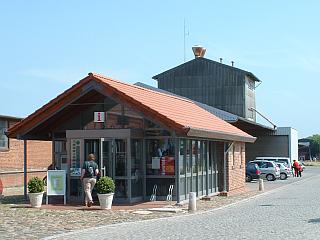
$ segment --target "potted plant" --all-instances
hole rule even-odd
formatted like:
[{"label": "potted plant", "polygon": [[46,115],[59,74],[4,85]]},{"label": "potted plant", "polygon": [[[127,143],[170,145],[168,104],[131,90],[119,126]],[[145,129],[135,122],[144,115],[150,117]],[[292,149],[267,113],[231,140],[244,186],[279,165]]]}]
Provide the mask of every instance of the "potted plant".
[{"label": "potted plant", "polygon": [[97,182],[96,184],[98,195],[100,205],[101,209],[111,209],[111,207],[113,199],[115,189],[115,185],[113,180],[112,179],[112,178],[105,176],[106,177],[101,177]]},{"label": "potted plant", "polygon": [[33,177],[29,180],[28,185],[29,196],[31,207],[38,208],[40,208],[42,204],[43,195],[44,191],[44,185],[43,180],[38,177]]}]

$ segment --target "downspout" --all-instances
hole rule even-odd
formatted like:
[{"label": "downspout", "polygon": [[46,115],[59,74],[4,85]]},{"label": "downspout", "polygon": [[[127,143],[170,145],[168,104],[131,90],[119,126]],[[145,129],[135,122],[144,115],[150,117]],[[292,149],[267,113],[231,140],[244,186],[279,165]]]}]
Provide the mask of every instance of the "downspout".
[{"label": "downspout", "polygon": [[230,149],[234,144],[234,142],[231,142],[229,146],[228,143],[225,142],[224,145],[224,149],[227,149],[225,150],[224,151],[224,157],[223,170],[224,174],[223,175],[223,192],[226,193],[227,191],[227,155]]}]

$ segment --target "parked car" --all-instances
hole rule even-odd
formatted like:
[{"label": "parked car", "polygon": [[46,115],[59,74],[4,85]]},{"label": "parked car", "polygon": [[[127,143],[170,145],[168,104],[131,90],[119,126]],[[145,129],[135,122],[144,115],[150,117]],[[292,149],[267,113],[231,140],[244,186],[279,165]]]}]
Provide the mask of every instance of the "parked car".
[{"label": "parked car", "polygon": [[290,177],[292,172],[290,168],[285,165],[284,163],[276,162],[276,164],[280,169],[280,179],[283,180],[288,179],[286,178]]},{"label": "parked car", "polygon": [[288,167],[289,167],[291,171],[292,165],[294,163],[292,163],[290,158],[284,157],[256,157],[255,161],[256,160],[263,160],[272,161],[276,162],[283,163]]},{"label": "parked car", "polygon": [[252,160],[254,161],[250,161],[250,163],[255,163],[258,165],[261,172],[261,176],[269,181],[273,181],[279,178],[280,178],[280,169],[273,161],[259,160]]},{"label": "parked car", "polygon": [[261,174],[261,172],[258,165],[254,163],[250,163],[250,162],[246,164],[246,181],[249,182],[250,182],[255,179],[259,179]]}]

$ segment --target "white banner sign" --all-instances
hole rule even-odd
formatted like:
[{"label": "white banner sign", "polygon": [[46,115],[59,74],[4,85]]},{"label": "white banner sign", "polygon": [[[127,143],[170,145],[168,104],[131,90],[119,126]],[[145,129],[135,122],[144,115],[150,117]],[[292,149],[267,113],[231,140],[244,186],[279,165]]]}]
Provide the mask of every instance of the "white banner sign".
[{"label": "white banner sign", "polygon": [[54,195],[63,195],[64,197],[64,204],[66,204],[66,171],[64,170],[48,170],[47,173],[47,189],[46,200],[46,204],[48,204],[48,197]]},{"label": "white banner sign", "polygon": [[105,112],[94,112],[94,122],[105,122]]},{"label": "white banner sign", "polygon": [[65,170],[48,170],[47,175],[47,195],[65,195],[66,191],[66,174]]}]

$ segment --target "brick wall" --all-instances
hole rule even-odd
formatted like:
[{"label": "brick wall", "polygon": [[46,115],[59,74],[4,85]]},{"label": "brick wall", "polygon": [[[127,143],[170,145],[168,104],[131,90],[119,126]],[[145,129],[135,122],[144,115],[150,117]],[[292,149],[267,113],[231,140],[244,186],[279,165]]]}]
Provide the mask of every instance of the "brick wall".
[{"label": "brick wall", "polygon": [[[22,172],[6,172],[0,174],[0,186],[1,184],[3,188],[18,187],[23,186],[24,184],[24,173]],[[43,172],[37,171],[35,172],[29,172],[27,175],[27,181],[32,177],[37,176],[41,178],[42,178],[46,175],[46,171],[41,171]],[[0,195],[1,193],[1,188],[0,190]]]},{"label": "brick wall", "polygon": [[228,194],[237,194],[245,191],[245,143],[239,142],[235,142],[233,146],[229,151],[227,158],[227,188]]},{"label": "brick wall", "polygon": [[[46,169],[52,162],[52,143],[47,141],[31,141],[27,140],[27,163],[28,169],[35,169],[39,170],[42,169]],[[24,164],[24,144],[22,140],[18,140],[9,138],[9,149],[4,151],[0,151],[0,171],[13,170],[23,170]]]},{"label": "brick wall", "polygon": [[[0,180],[4,188],[16,186],[22,186],[23,184],[24,155],[24,141],[10,138],[9,141],[9,150],[0,150]],[[46,170],[48,166],[52,163],[52,145],[51,141],[31,141],[27,140],[27,161],[28,173],[29,171],[28,177],[32,176],[36,176],[43,177],[45,172],[33,172],[35,171]],[[11,126],[18,121],[16,120],[12,120],[8,119],[10,127]]]},{"label": "brick wall", "polygon": [[[226,175],[227,179],[227,184],[226,188],[227,192],[223,194],[232,195],[240,193],[245,192],[245,143],[239,142],[235,142],[233,146],[229,150],[227,157],[227,167],[226,165],[227,173]],[[217,145],[217,150],[218,156],[221,156],[218,162],[218,168],[219,172],[218,181],[219,179],[218,187],[220,192],[224,191],[223,190],[224,178],[223,160],[224,156],[224,146],[222,142]]]}]

